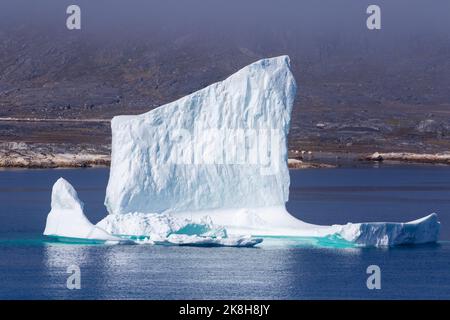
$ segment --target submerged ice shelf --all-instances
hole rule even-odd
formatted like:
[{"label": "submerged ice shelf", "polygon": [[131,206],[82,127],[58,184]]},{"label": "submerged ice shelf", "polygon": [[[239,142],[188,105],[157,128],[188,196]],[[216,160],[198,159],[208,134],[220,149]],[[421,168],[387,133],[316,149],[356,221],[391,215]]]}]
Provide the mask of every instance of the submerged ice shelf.
[{"label": "submerged ice shelf", "polygon": [[105,202],[109,214],[95,226],[88,221],[75,191],[66,180],[60,179],[55,184],[52,195],[52,207],[44,234],[48,235],[103,240],[111,242],[132,241],[137,243],[197,245],[253,246],[261,242],[264,236],[281,236],[343,242],[361,246],[386,246],[437,242],[440,225],[435,214],[408,223],[349,223],[345,225],[320,226],[309,224],[295,218],[286,211],[285,204],[288,200],[290,179],[287,164],[287,139],[293,102],[296,94],[296,82],[290,70],[290,61],[286,55],[256,62],[242,69],[228,78],[180,99],[140,115],[114,117],[112,121],[112,148],[111,167]]}]

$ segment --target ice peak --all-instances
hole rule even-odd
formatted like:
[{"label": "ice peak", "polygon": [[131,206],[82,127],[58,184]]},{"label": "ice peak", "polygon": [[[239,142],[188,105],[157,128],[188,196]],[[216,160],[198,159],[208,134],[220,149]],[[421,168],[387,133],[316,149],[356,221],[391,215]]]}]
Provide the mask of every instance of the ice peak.
[{"label": "ice peak", "polygon": [[61,177],[53,185],[52,191],[51,204],[52,208],[64,210],[79,210],[81,213],[83,210],[83,202],[79,199],[76,191],[73,187],[68,181]]},{"label": "ice peak", "polygon": [[70,183],[63,178],[59,178],[53,186],[51,200],[51,210],[47,217],[46,228],[45,226],[44,235],[84,239],[92,239],[106,241],[121,241],[118,238],[111,235],[102,229],[94,225],[88,220],[83,211],[83,204],[79,198],[76,191]]},{"label": "ice peak", "polygon": [[296,92],[296,84],[290,69],[289,56],[282,56],[260,60],[245,67],[221,82],[215,83],[203,89],[141,115],[115,117],[112,122],[112,159],[110,176],[105,203],[110,214],[123,214],[131,212],[171,212],[234,208],[257,207],[284,205],[288,198],[289,176],[287,165],[287,136],[289,128],[291,111]]}]

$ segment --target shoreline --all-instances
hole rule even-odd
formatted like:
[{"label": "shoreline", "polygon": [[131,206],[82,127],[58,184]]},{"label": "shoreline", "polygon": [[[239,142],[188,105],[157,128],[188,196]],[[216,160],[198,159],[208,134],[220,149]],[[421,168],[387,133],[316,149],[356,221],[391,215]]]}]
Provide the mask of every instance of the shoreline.
[{"label": "shoreline", "polygon": [[[96,167],[101,166],[106,167],[110,167],[110,156],[103,154],[95,154],[77,153],[73,154],[67,153],[46,154],[33,152],[27,153],[10,152],[6,153],[0,151],[0,168],[44,168],[77,168]],[[295,159],[288,159],[288,168],[293,169],[318,168],[332,168],[336,167],[335,165],[315,162],[305,162]]]},{"label": "shoreline", "polygon": [[438,164],[445,164],[450,165],[450,152],[436,153],[435,154],[402,152],[390,152],[382,153],[376,152],[372,154],[359,159],[362,161],[370,161],[375,162],[390,161],[408,163]]},{"label": "shoreline", "polygon": [[101,166],[110,167],[110,155],[94,154],[71,154],[67,153],[57,154],[39,154],[35,153],[31,154],[11,154],[4,157],[0,150],[0,168],[75,168],[79,168]]},{"label": "shoreline", "polygon": [[[40,144],[34,145],[21,142],[9,142],[7,143],[0,143],[0,168],[77,168],[103,166],[106,167],[110,166],[110,145],[64,145]],[[437,164],[450,165],[450,152],[436,153],[436,154],[397,152],[393,152],[366,154],[334,152],[316,152],[310,151],[303,154],[289,152],[288,167],[292,169],[327,168],[333,168],[345,166],[355,166],[383,162],[402,164],[408,163],[421,164]]]}]

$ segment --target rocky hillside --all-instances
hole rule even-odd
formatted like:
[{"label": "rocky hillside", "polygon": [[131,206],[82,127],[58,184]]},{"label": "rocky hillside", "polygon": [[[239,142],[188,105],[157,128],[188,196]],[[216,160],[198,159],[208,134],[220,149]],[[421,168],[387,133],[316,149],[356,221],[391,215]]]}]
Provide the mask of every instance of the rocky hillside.
[{"label": "rocky hillside", "polygon": [[105,32],[101,26],[86,23],[81,31],[69,31],[64,28],[64,15],[56,19],[44,21],[28,19],[3,21],[0,33],[0,142],[55,143],[79,143],[108,144],[110,139],[109,124],[101,121],[81,122],[12,121],[4,118],[63,119],[109,119],[114,115],[140,113],[183,96],[224,78],[245,65],[261,58],[284,54],[290,55],[294,73],[298,82],[298,95],[294,109],[290,140],[291,148],[318,151],[362,152],[383,151],[436,152],[450,150],[450,32],[437,27],[427,32],[419,32],[420,27],[406,33],[391,25],[393,32],[383,31],[374,34],[363,28],[355,33],[353,24],[344,25],[341,29],[330,26],[322,30],[319,24],[313,29],[304,28],[306,23],[289,14],[284,22],[263,24],[256,23],[231,27],[231,20],[205,29],[205,23],[176,25],[171,30],[169,22],[138,28],[133,24]]}]

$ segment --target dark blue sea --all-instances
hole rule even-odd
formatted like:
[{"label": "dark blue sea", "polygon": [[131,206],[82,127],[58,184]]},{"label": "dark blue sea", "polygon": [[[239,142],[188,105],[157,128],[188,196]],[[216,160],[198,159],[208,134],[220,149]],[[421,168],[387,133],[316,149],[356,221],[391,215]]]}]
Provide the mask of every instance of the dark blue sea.
[{"label": "dark blue sea", "polygon": [[[408,246],[385,249],[375,248],[327,248],[285,243],[259,248],[209,248],[141,245],[129,246],[87,245],[55,243],[41,236],[50,207],[51,187],[58,177],[63,177],[72,183],[85,203],[86,214],[93,223],[99,221],[106,213],[103,203],[109,170],[105,169],[0,170],[0,299],[450,299],[450,166],[401,165],[376,167],[354,167],[330,169],[311,169],[291,171],[291,190],[288,210],[304,221],[320,224],[373,221],[410,221],[436,211],[441,221],[440,242],[432,245]],[[368,265],[379,265],[381,272],[381,289],[369,290],[366,285]],[[66,282],[70,274],[66,272],[69,265],[78,265],[80,269],[81,289],[67,290]]]}]

